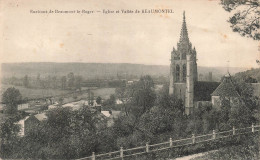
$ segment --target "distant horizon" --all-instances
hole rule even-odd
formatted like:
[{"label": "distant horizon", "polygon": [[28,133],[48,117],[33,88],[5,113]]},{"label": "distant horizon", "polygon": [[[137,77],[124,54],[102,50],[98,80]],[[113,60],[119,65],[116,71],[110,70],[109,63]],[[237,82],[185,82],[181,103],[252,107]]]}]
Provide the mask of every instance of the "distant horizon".
[{"label": "distant horizon", "polygon": [[[68,64],[76,63],[81,64],[126,64],[139,65],[156,66],[169,66],[171,65],[155,64],[135,63],[121,62],[123,63],[117,62],[119,63],[115,62],[116,63],[110,62],[60,62],[48,61],[50,62],[45,61],[41,61],[39,62],[4,62],[0,63],[1,65],[4,64],[16,64],[33,63],[51,63]],[[208,66],[198,65],[198,67],[203,67],[216,68],[214,67],[219,68],[227,68],[227,66]],[[256,69],[260,67],[243,67],[229,66],[229,68],[239,68],[252,69],[250,68]]]},{"label": "distant horizon", "polygon": [[[119,73],[120,74],[125,73],[129,75],[142,76],[140,75],[163,76],[170,76],[170,65],[151,65],[147,64],[125,63],[95,63],[73,62],[20,62],[16,63],[1,63],[1,71],[2,77],[13,77],[11,76],[19,77],[23,77],[27,75],[35,77],[39,74],[42,76],[62,76],[66,75],[72,71],[75,75],[80,75],[85,78],[89,79],[102,78],[106,77],[115,76]],[[203,66],[198,66],[198,73],[206,76],[211,72],[216,81],[219,81],[221,76],[227,75],[228,71],[231,75],[253,69],[242,67],[230,67],[228,68],[224,66],[215,67]]]}]

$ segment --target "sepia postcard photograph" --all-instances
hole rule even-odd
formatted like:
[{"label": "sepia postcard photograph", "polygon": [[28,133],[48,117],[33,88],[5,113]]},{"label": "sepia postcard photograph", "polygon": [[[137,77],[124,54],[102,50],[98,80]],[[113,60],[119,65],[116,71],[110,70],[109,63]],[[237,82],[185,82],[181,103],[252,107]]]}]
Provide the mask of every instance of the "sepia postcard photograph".
[{"label": "sepia postcard photograph", "polygon": [[0,144],[0,160],[10,159],[19,160],[213,160],[256,160],[260,159],[260,40],[260,0],[86,0],[0,0]]}]

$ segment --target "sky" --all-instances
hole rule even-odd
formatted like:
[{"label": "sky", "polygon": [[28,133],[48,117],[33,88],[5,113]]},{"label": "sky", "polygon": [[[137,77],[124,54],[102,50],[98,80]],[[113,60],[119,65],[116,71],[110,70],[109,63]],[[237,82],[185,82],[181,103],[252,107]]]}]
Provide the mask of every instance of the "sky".
[{"label": "sky", "polygon": [[[238,33],[233,33],[227,20],[232,14],[225,11],[219,3],[219,1],[213,0],[136,0],[129,1],[125,0],[75,0],[71,1],[67,0],[0,0],[0,23],[1,28],[0,55],[0,63],[19,62],[61,62],[128,63],[163,65],[169,65],[172,48],[177,46],[180,34],[184,10],[186,14],[186,21],[190,40],[192,45],[196,47],[198,62],[198,66],[208,66],[213,67],[218,66],[243,67],[249,68],[253,67],[257,67],[256,60],[260,58],[260,54],[259,50],[260,46],[259,42],[245,37],[241,37]],[[172,9],[174,13],[162,14],[121,13],[122,9],[127,10],[158,9]],[[57,10],[62,11],[76,11],[76,13],[31,13],[31,10],[36,11],[53,11]],[[102,10],[119,11],[119,13],[104,14]],[[82,13],[82,10],[95,11],[91,14]]]}]

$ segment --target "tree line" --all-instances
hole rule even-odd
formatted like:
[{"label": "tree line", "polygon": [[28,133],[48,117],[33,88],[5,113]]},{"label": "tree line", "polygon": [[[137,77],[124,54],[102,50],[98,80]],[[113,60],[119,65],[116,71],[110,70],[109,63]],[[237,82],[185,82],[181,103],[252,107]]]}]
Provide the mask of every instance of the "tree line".
[{"label": "tree line", "polygon": [[16,86],[23,86],[26,88],[33,88],[50,89],[48,88],[55,89],[61,89],[66,90],[64,89],[73,90],[81,89],[82,84],[83,80],[83,77],[79,75],[74,75],[74,73],[72,71],[65,76],[57,77],[59,76],[53,76],[41,77],[41,75],[39,74],[37,74],[36,78],[30,77],[27,75],[26,75],[22,78],[18,78],[14,76],[11,76],[13,77],[3,79],[3,83],[4,83]]},{"label": "tree line", "polygon": [[30,76],[26,75],[22,78],[18,78],[14,76],[13,76],[9,78],[3,78],[2,82],[3,84],[7,84],[15,86],[22,86],[26,88],[33,88],[38,89],[36,88],[45,89],[52,89],[73,90],[79,90],[83,87],[118,87],[122,86],[126,84],[126,80],[114,79],[110,80],[104,79],[96,79],[92,80],[88,79],[88,80],[84,79],[81,75],[75,75],[72,71],[65,76],[54,76],[48,75],[47,77],[43,77],[39,74],[35,77]]}]

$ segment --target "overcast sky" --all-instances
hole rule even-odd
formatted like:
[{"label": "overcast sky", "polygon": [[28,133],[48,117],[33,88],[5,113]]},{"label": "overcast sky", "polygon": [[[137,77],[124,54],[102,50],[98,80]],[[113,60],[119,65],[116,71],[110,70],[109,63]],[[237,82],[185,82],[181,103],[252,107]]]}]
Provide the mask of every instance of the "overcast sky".
[{"label": "overcast sky", "polygon": [[[199,66],[227,66],[227,61],[230,61],[229,66],[236,67],[257,67],[255,60],[260,57],[258,49],[259,42],[241,36],[237,33],[232,32],[227,21],[231,14],[227,12],[219,5],[219,1],[197,0],[142,0],[131,0],[133,1],[113,0],[94,1],[86,0],[75,0],[71,1],[67,0],[28,0],[24,1],[20,0],[0,0],[1,12],[1,30],[2,34],[0,46],[1,58],[1,62],[90,62],[113,63],[131,63],[165,65],[170,65],[170,55],[173,45],[176,49],[180,33],[182,21],[182,14],[185,9],[186,13],[186,19],[190,42],[196,47]],[[102,14],[103,9],[117,10],[126,9],[134,10],[151,9],[167,9],[175,11],[171,14]],[[61,10],[92,10],[96,12],[92,14],[58,14],[30,13],[30,10]],[[95,11],[101,11],[99,14]]]}]

